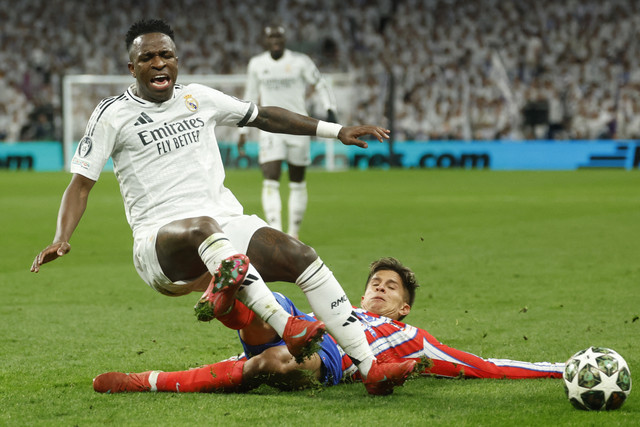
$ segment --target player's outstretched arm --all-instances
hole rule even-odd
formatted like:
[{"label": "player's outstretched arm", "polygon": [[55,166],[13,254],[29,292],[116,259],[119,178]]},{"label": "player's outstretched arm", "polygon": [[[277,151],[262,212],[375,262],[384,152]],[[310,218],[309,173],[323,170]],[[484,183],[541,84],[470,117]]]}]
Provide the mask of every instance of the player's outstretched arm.
[{"label": "player's outstretched arm", "polygon": [[70,251],[70,246],[69,241],[83,214],[87,205],[88,196],[95,182],[95,181],[78,174],[74,174],[69,185],[63,195],[58,215],[56,233],[52,244],[49,245],[36,256],[29,271],[37,273],[41,265],[54,260]]},{"label": "player's outstretched arm", "polygon": [[259,113],[255,120],[246,125],[256,127],[264,131],[275,133],[281,133],[299,135],[306,135],[326,137],[335,130],[335,133],[330,137],[335,137],[341,141],[344,145],[356,145],[365,148],[369,145],[358,138],[365,135],[371,135],[380,141],[389,137],[389,131],[381,127],[368,125],[362,126],[340,127],[340,125],[321,122],[320,123],[326,125],[332,125],[329,130],[325,130],[318,132],[319,128],[317,119],[301,115],[279,107],[268,106],[270,107],[259,107]]},{"label": "player's outstretched arm", "polygon": [[246,126],[256,127],[264,131],[275,133],[281,133],[297,135],[315,135],[317,127],[318,120],[310,117],[298,114],[283,108],[271,106],[261,106],[258,110],[258,116]]}]

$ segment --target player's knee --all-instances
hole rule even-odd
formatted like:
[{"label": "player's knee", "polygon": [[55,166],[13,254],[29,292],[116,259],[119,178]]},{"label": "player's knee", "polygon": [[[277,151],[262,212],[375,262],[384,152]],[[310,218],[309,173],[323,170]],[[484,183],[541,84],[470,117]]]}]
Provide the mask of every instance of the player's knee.
[{"label": "player's knee", "polygon": [[[250,359],[252,363],[250,367],[254,375],[285,375],[297,370],[297,365],[293,361],[293,357],[287,351],[272,352],[263,353]],[[287,349],[283,347],[283,351]]]},{"label": "player's knee", "polygon": [[188,221],[186,230],[189,237],[191,239],[195,242],[201,242],[208,237],[215,233],[221,233],[222,230],[218,223],[212,218],[208,217],[198,217],[196,218],[192,218]]},{"label": "player's knee", "polygon": [[293,241],[289,246],[291,257],[289,258],[295,260],[290,267],[295,276],[294,280],[298,278],[319,256],[313,248],[297,240],[292,238]]},{"label": "player's knee", "polygon": [[256,268],[260,273],[265,281],[284,281],[293,282],[319,257],[313,248],[286,234],[269,227],[264,227],[255,232],[248,247],[247,254]]},{"label": "player's knee", "polygon": [[299,254],[302,261],[305,266],[305,268],[318,258],[318,255],[315,250],[311,247],[305,244],[301,244],[301,246],[298,251]]}]

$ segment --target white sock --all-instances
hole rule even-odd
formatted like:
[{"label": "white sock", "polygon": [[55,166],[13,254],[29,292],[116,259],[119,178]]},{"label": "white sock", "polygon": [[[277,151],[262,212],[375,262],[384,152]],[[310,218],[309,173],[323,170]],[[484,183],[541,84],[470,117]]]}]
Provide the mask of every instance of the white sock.
[{"label": "white sock", "polygon": [[362,324],[358,319],[347,296],[329,268],[318,258],[297,278],[296,283],[305,294],[315,315],[325,323],[327,330],[350,357],[358,367],[362,375],[366,378],[372,363],[375,358],[366,338]]},{"label": "white sock", "polygon": [[308,195],[306,183],[305,181],[299,183],[291,182],[289,184],[290,191],[288,205],[288,234],[297,238],[299,234],[300,227],[307,208],[308,200]]},{"label": "white sock", "polygon": [[281,212],[282,206],[280,192],[280,185],[279,181],[263,179],[262,196],[262,204],[267,223],[272,227],[282,231],[282,225]]},{"label": "white sock", "polygon": [[290,315],[277,301],[270,290],[253,265],[250,265],[247,275],[237,294],[237,298],[266,322],[282,337],[286,324]]},{"label": "white sock", "polygon": [[214,233],[202,242],[198,249],[198,253],[212,275],[213,275],[223,259],[239,253],[232,245],[224,233]]}]

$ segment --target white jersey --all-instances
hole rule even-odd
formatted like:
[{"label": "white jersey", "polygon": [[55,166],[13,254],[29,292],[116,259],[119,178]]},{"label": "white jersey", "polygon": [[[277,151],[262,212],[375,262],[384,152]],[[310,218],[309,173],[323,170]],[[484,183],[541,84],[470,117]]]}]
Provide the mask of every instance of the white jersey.
[{"label": "white jersey", "polygon": [[285,49],[283,55],[278,60],[274,60],[268,51],[255,56],[248,63],[248,79],[245,92],[245,99],[263,106],[278,106],[300,114],[307,115],[305,104],[306,89],[308,85],[315,86],[316,90],[320,96],[325,109],[335,109],[335,102],[333,96],[316,66],[307,55]]},{"label": "white jersey", "polygon": [[122,95],[104,99],[95,109],[88,123],[85,133],[71,162],[71,172],[97,180],[108,158],[112,157],[125,208],[126,216],[135,237],[146,229],[156,228],[177,219],[201,216],[217,217],[243,214],[242,207],[233,194],[224,186],[225,172],[214,132],[216,125],[243,126],[257,117],[257,109],[253,103],[242,101],[205,86],[196,84],[184,86],[176,84],[172,99],[162,103],[149,102],[133,94],[133,84]]}]

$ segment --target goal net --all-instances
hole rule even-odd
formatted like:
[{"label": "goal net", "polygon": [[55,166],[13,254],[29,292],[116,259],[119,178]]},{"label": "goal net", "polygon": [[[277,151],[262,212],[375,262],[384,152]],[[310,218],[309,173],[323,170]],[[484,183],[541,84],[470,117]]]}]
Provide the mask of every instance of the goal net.
[{"label": "goal net", "polygon": [[[63,79],[62,91],[63,107],[63,151],[65,168],[69,170],[71,159],[78,143],[83,136],[86,125],[94,109],[103,98],[120,94],[135,81],[129,75],[66,75]],[[237,148],[238,132],[237,128],[220,126],[215,129],[225,167],[248,167],[257,166],[257,146],[258,130],[250,128],[245,158],[239,158]],[[353,124],[353,116],[356,112],[353,78],[350,73],[329,73],[323,75],[331,86],[335,95],[338,107],[338,116],[341,123],[347,125]],[[346,148],[334,140],[323,140],[317,139],[312,142],[312,166],[324,167],[328,170],[342,169],[348,167]],[[198,83],[206,85],[238,98],[243,98],[246,77],[243,73],[232,75],[180,75],[178,81],[183,84]],[[326,119],[326,111],[321,111],[316,97],[311,94],[306,102],[309,115],[321,119]],[[110,161],[107,167],[111,167]]]}]

